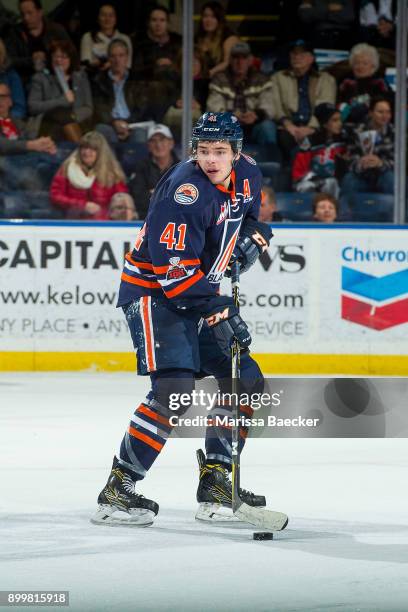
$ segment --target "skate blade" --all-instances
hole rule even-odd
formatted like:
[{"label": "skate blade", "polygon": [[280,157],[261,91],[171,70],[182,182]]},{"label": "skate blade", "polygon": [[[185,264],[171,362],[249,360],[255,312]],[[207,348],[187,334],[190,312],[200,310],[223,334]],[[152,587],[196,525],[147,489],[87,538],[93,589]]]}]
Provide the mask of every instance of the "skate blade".
[{"label": "skate blade", "polygon": [[241,522],[238,517],[234,516],[232,509],[221,505],[207,502],[204,502],[199,504],[195,517],[196,520],[208,523],[225,524],[237,523]]},{"label": "skate blade", "polygon": [[100,505],[94,516],[90,520],[90,522],[97,525],[101,525],[125,527],[147,527],[153,524],[153,522],[155,515],[151,510],[140,508],[142,509],[132,509],[129,513],[110,506],[104,506]]}]

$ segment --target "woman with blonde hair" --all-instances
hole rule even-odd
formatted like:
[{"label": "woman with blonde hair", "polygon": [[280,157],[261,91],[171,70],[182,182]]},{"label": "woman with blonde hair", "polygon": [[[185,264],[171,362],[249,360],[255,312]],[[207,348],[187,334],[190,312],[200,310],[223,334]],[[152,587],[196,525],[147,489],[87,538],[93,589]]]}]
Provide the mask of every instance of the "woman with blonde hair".
[{"label": "woman with blonde hair", "polygon": [[84,135],[81,139],[78,147],[64,162],[53,179],[50,190],[50,198],[53,205],[64,210],[68,218],[99,220],[106,220],[109,216],[109,205],[114,194],[120,192],[127,193],[126,179],[121,167],[103,135],[93,130]]},{"label": "woman with blonde hair", "polygon": [[21,119],[25,118],[27,111],[26,99],[23,85],[20,76],[14,69],[10,67],[10,63],[5,45],[2,39],[0,39],[0,84],[4,84],[9,87],[13,104],[10,114],[11,117]]}]

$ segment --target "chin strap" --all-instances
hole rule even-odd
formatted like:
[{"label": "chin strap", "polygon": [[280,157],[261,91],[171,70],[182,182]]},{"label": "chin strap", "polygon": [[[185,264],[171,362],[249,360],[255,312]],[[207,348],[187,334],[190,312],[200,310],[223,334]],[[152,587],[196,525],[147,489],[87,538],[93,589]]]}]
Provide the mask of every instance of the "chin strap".
[{"label": "chin strap", "polygon": [[221,181],[223,183],[231,176],[232,172],[234,169],[235,165],[239,158],[240,154],[236,154],[236,155],[232,163],[231,168],[229,172],[225,178]]}]

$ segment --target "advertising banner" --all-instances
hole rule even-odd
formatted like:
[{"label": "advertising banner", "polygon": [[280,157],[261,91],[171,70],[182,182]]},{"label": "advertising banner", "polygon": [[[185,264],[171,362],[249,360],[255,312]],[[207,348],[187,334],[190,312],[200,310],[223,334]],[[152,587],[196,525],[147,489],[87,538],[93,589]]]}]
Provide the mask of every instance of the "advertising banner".
[{"label": "advertising banner", "polygon": [[[290,227],[286,225],[274,227],[274,237],[268,250],[241,279],[241,299],[242,315],[249,325],[253,339],[252,350],[266,370],[287,373],[369,373],[404,375],[408,372],[408,235],[405,229],[369,228]],[[122,310],[115,308],[124,254],[130,249],[141,224],[84,224],[54,223],[42,224],[1,222],[0,230],[0,369],[69,369],[95,367],[117,369],[134,368],[134,357]],[[222,292],[230,293],[230,282],[224,278]]]}]

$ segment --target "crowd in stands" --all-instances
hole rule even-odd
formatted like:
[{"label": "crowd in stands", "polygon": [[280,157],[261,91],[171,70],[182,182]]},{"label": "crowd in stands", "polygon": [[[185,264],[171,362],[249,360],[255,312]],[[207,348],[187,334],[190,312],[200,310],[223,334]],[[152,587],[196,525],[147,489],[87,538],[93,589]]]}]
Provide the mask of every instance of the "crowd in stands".
[{"label": "crowd in stands", "polygon": [[[38,218],[42,215],[57,219],[124,220],[144,219],[157,181],[179,159],[183,105],[182,95],[182,37],[170,29],[170,15],[166,7],[147,3],[145,32],[123,32],[118,29],[120,4],[101,3],[93,27],[72,37],[63,26],[46,17],[40,0],[18,0],[19,16],[0,6],[0,217]],[[372,220],[391,220],[394,185],[394,94],[385,77],[385,66],[395,66],[395,2],[384,0],[301,0],[285,3],[291,6],[290,21],[291,25],[269,54],[269,63],[227,25],[225,5],[213,0],[202,4],[194,41],[192,114],[194,122],[204,111],[231,111],[238,117],[244,132],[245,151],[255,158],[264,174],[265,182],[260,218],[269,221],[311,220],[324,223],[361,220],[353,206],[357,194],[381,194],[391,202],[389,216]],[[348,58],[322,69],[317,62],[316,48],[347,51]],[[291,214],[299,201],[303,212]],[[281,204],[286,193],[292,203]]]}]

